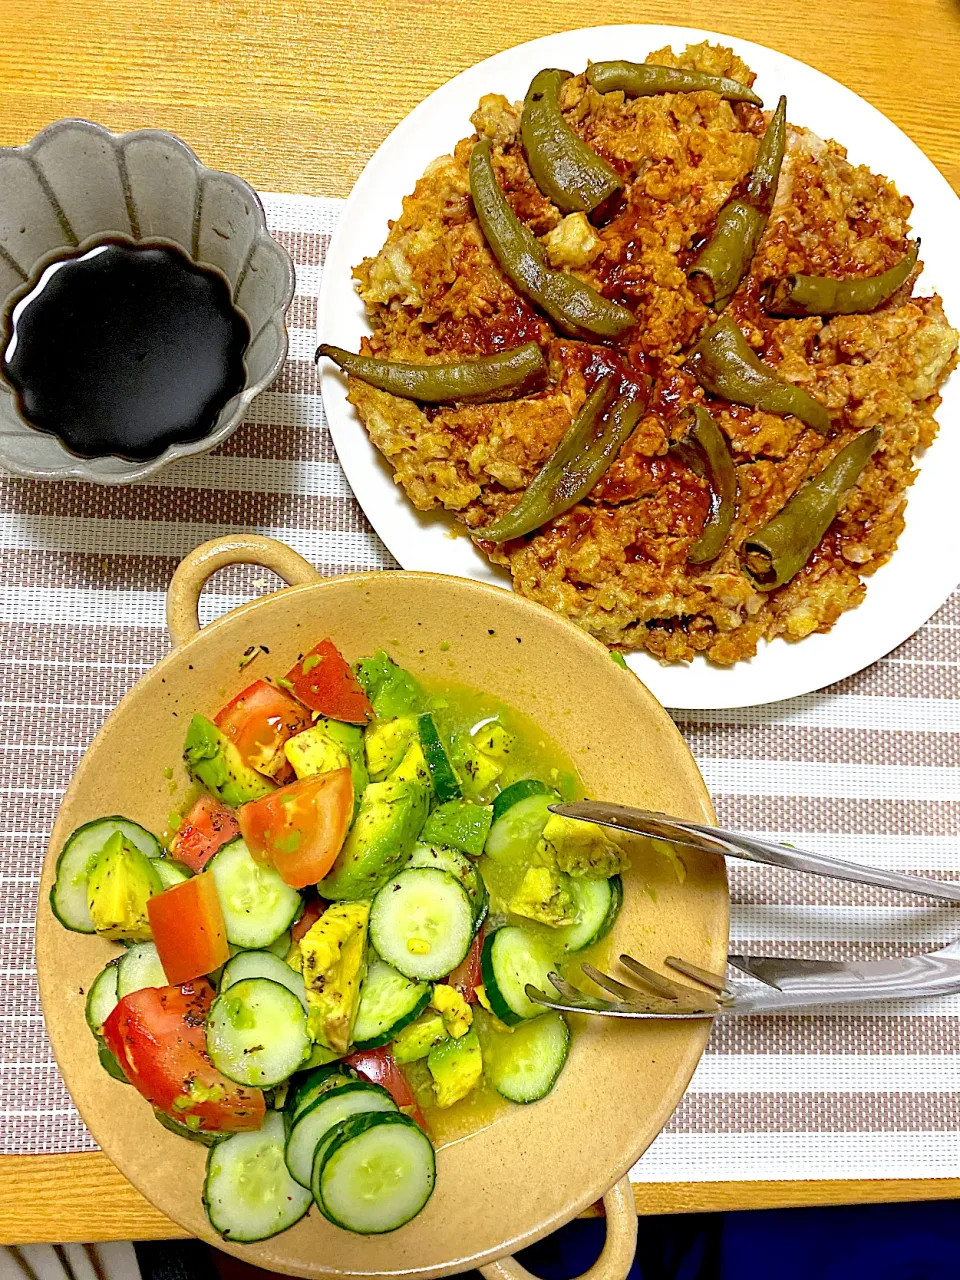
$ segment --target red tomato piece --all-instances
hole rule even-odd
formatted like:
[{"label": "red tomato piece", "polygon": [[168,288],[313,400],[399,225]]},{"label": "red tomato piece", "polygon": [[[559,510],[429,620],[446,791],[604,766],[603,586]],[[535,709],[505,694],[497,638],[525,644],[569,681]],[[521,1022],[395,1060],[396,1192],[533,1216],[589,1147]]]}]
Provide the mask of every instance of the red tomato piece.
[{"label": "red tomato piece", "polygon": [[213,972],[230,958],[224,921],[212,873],[207,872],[171,887],[147,901],[147,912],[155,944],[169,984],[180,984]]},{"label": "red tomato piece", "polygon": [[331,640],[325,639],[295,664],[286,677],[295,696],[309,708],[333,719],[364,725],[373,716],[373,708],[352,670]]},{"label": "red tomato piece", "polygon": [[241,831],[251,853],[259,861],[272,863],[287,884],[298,889],[316,883],[330,870],[342,846],[353,817],[353,785],[350,768],[343,768],[305,778],[280,788],[261,798],[243,805],[238,812]]},{"label": "red tomato piece", "polygon": [[327,903],[321,898],[312,898],[306,905],[300,919],[291,927],[291,939],[294,944],[300,941],[321,916],[326,909]]},{"label": "red tomato piece", "polygon": [[297,702],[282,690],[264,680],[257,680],[218,713],[214,722],[236,746],[245,764],[259,772],[283,782],[290,780],[294,776],[283,750],[284,741],[310,726],[310,717]]},{"label": "red tomato piece", "polygon": [[262,1090],[234,1084],[215,1068],[207,1055],[205,1021],[215,994],[210,982],[202,979],[177,986],[143,989],[122,998],[104,1023],[103,1038],[134,1087],[156,1108],[180,1121],[210,1132],[234,1132],[260,1129],[265,1115],[265,1102]]},{"label": "red tomato piece", "polygon": [[171,849],[174,858],[182,862],[194,872],[201,872],[206,864],[223,845],[241,834],[235,811],[211,796],[204,794],[197,800],[188,813],[172,842]]},{"label": "red tomato piece", "polygon": [[449,974],[446,980],[447,984],[457,989],[468,1004],[478,1003],[476,987],[482,984],[481,959],[484,937],[484,926],[480,927],[465,958],[458,967]]},{"label": "red tomato piece", "polygon": [[426,1129],[426,1122],[413,1090],[387,1046],[375,1049],[359,1051],[344,1058],[344,1062],[350,1066],[362,1077],[386,1089],[399,1108],[409,1113],[422,1128]]}]

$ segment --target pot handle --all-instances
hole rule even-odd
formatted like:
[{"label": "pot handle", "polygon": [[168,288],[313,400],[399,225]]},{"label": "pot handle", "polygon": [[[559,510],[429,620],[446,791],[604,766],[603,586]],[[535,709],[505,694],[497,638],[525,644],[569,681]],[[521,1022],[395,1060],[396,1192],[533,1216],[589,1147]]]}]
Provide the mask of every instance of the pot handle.
[{"label": "pot handle", "polygon": [[[607,1233],[603,1249],[596,1263],[576,1280],[625,1280],[630,1271],[635,1257],[638,1228],[637,1212],[632,1187],[628,1176],[624,1176],[602,1197],[606,1215]],[[508,1256],[478,1268],[486,1280],[537,1280],[514,1257]]]},{"label": "pot handle", "polygon": [[321,576],[302,556],[280,541],[259,535],[245,534],[224,536],[201,544],[185,556],[174,573],[167,592],[166,609],[167,628],[174,646],[180,646],[199,632],[201,628],[198,613],[199,598],[203,587],[212,574],[222,567],[233,564],[253,564],[272,570],[291,586],[318,582]]}]

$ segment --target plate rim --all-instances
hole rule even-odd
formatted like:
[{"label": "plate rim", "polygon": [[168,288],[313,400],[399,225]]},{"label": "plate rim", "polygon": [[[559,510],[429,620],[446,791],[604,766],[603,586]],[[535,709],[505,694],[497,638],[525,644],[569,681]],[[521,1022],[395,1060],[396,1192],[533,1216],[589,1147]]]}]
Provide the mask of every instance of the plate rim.
[{"label": "plate rim", "polygon": [[[907,602],[877,588],[875,576],[868,575],[866,597],[856,609],[845,611],[828,633],[805,636],[800,650],[782,638],[762,644],[757,657],[724,669],[701,658],[690,664],[662,664],[643,650],[626,655],[631,668],[665,706],[681,710],[726,710],[784,702],[823,690],[862,671],[908,640],[948,601],[960,579],[960,557],[934,558],[920,589],[912,576]],[[540,47],[575,37],[583,42],[628,37],[649,47],[701,40],[724,43],[746,59],[769,59],[855,105],[857,114],[898,141],[902,171],[907,157],[923,176],[923,183],[960,213],[960,197],[917,144],[877,108],[847,86],[797,58],[752,41],[701,28],[662,24],[626,23],[563,30],[513,45],[463,70],[427,95],[394,127],[367,162],[342,209],[339,222],[327,250],[318,298],[317,329],[319,339],[338,337],[334,327],[344,305],[343,266],[349,279],[347,242],[354,213],[367,200],[367,189],[378,170],[433,111],[467,82],[491,74]],[[391,502],[392,470],[369,440],[344,393],[345,381],[339,371],[321,367],[319,381],[327,424],[340,462],[358,504],[381,540],[403,569],[436,571],[436,566],[425,562],[429,540],[444,537],[470,543],[445,510],[419,514],[405,496]],[[508,576],[475,552],[471,567],[464,562],[449,569],[455,575],[511,588]],[[918,555],[909,514],[895,553],[879,570],[890,584],[891,569]],[[939,457],[946,454],[951,407],[943,404],[937,412]],[[400,198],[392,193],[380,201],[382,224],[395,215]],[[957,298],[960,302],[960,273],[937,259],[934,275],[956,275]],[[960,401],[960,374],[955,373],[941,391]],[[419,538],[428,527],[423,555],[410,550],[409,535]],[[920,477],[930,472],[926,449],[915,455]],[[866,135],[852,127],[844,144],[855,147]],[[411,167],[403,194],[409,193],[418,177]],[[921,216],[934,217],[931,197],[920,208]],[[441,558],[451,553],[438,540],[431,550]],[[470,122],[465,119],[458,136],[467,136]],[[882,605],[895,601],[884,620]],[[942,293],[941,280],[926,285]],[[910,217],[916,235],[917,206]],[[908,182],[914,190],[919,180],[915,174]]]}]

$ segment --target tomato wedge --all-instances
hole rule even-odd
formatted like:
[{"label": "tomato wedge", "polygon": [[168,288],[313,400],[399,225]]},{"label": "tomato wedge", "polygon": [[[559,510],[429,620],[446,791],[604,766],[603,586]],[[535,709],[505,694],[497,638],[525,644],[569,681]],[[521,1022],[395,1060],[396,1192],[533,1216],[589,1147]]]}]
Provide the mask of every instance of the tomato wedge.
[{"label": "tomato wedge", "polygon": [[373,708],[352,670],[332,641],[325,639],[299,661],[288,673],[286,679],[296,697],[308,707],[326,717],[357,724],[364,724],[373,717]]},{"label": "tomato wedge", "polygon": [[284,782],[294,777],[283,750],[284,741],[310,726],[311,718],[298,703],[284,691],[262,679],[254,682],[218,713],[214,722],[236,746],[245,764],[259,772]]},{"label": "tomato wedge", "polygon": [[291,927],[291,939],[293,943],[299,942],[323,913],[328,905],[323,899],[313,898],[307,902],[300,919]]},{"label": "tomato wedge", "polygon": [[230,958],[223,916],[212,873],[206,872],[174,886],[147,900],[147,913],[162,967],[169,983],[180,984],[213,972]]},{"label": "tomato wedge", "polygon": [[206,1051],[205,1020],[215,994],[210,982],[200,979],[177,986],[143,989],[122,998],[104,1023],[103,1038],[133,1086],[156,1108],[191,1127],[211,1132],[234,1132],[260,1129],[266,1112],[263,1091],[234,1084],[212,1065]]},{"label": "tomato wedge", "polygon": [[353,817],[353,785],[350,768],[344,768],[305,778],[280,788],[261,798],[241,806],[238,815],[242,834],[253,857],[273,864],[287,885],[298,888],[317,883],[330,870],[342,846]]},{"label": "tomato wedge", "polygon": [[195,803],[186,816],[171,845],[171,851],[174,857],[195,872],[201,872],[206,864],[223,845],[241,834],[235,811],[210,795],[204,794]]},{"label": "tomato wedge", "polygon": [[480,927],[466,956],[459,966],[448,975],[446,983],[458,990],[468,1004],[478,1003],[476,988],[482,983],[481,960],[484,936],[484,926]]},{"label": "tomato wedge", "polygon": [[387,1046],[375,1049],[359,1051],[344,1058],[344,1062],[353,1068],[362,1077],[387,1089],[397,1106],[411,1115],[422,1128],[426,1128],[426,1122],[413,1090]]}]

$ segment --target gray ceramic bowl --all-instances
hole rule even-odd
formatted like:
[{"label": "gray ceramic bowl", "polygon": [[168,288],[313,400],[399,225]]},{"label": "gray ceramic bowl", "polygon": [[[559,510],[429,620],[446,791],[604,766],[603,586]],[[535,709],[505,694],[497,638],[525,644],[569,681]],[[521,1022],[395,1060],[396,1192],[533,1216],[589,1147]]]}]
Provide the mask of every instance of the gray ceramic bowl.
[{"label": "gray ceramic bowl", "polygon": [[252,399],[273,381],[285,360],[288,342],[284,316],[294,290],[294,268],[288,253],[268,235],[263,207],[251,186],[234,176],[205,168],[187,145],[169,133],[149,129],[118,135],[88,121],[66,119],[49,126],[23,147],[0,149],[0,316],[7,315],[11,306],[48,263],[107,234],[165,240],[177,244],[196,262],[218,268],[231,284],[235,304],[250,323],[252,340],[245,357],[245,388],[225,405],[210,433],[199,441],[171,446],[155,460],[134,462],[113,456],[85,459],[72,454],[54,437],[27,426],[18,414],[12,389],[0,375],[0,467],[34,479],[77,478],[111,485],[145,478],[173,460],[211,450],[234,431]]}]

